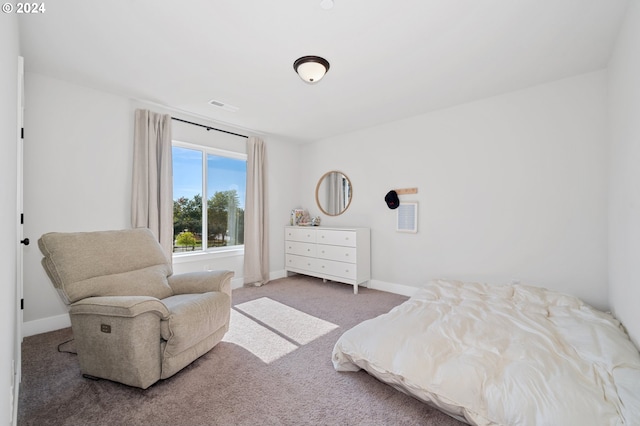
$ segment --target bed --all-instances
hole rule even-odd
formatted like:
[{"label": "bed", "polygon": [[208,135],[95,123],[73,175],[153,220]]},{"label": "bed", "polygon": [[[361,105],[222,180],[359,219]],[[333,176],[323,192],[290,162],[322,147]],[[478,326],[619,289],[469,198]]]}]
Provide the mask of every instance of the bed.
[{"label": "bed", "polygon": [[456,419],[475,425],[640,425],[640,355],[618,321],[608,314],[597,310],[571,296],[528,285],[491,286],[487,284],[434,280],[420,288],[414,296],[384,315],[362,322],[344,333],[336,343],[332,355],[333,368],[341,372],[364,370],[378,379],[443,411]]}]

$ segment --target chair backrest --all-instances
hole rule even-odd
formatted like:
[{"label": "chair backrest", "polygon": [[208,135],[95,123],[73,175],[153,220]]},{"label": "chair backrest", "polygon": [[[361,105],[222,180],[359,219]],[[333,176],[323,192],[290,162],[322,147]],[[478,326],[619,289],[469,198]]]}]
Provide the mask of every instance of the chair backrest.
[{"label": "chair backrest", "polygon": [[135,295],[156,297],[160,299],[174,295],[166,278],[172,274],[171,265],[151,231],[145,228],[123,230],[69,233],[60,233],[56,232],[44,234],[38,241],[39,247],[44,256],[42,264],[49,277],[65,302],[69,304],[87,297],[100,296],[130,296]]}]

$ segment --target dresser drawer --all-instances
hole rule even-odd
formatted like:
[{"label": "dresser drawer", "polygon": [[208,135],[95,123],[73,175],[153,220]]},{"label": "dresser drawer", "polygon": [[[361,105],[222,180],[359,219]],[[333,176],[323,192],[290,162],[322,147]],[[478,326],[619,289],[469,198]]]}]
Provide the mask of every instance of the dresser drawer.
[{"label": "dresser drawer", "polygon": [[357,238],[356,237],[356,232],[352,231],[332,230],[318,230],[317,233],[316,242],[320,244],[326,244],[344,246],[356,247]]},{"label": "dresser drawer", "polygon": [[297,228],[289,227],[291,228],[285,228],[285,241],[296,241],[312,243],[316,242],[316,230],[312,228],[307,228],[303,227]]},{"label": "dresser drawer", "polygon": [[316,267],[317,272],[328,275],[350,280],[355,280],[357,277],[357,268],[355,264],[348,263],[328,260],[318,259]]},{"label": "dresser drawer", "polygon": [[352,263],[356,263],[357,258],[356,255],[356,247],[350,247],[330,245],[318,244],[317,247],[317,257],[323,259],[334,260],[344,262]]},{"label": "dresser drawer", "polygon": [[294,254],[304,256],[316,257],[317,250],[316,249],[316,244],[296,241],[285,241],[285,252],[289,254]]},{"label": "dresser drawer", "polygon": [[285,263],[287,268],[291,268],[296,269],[310,271],[317,271],[319,268],[318,264],[318,260],[315,258],[300,256],[292,254],[285,254]]}]

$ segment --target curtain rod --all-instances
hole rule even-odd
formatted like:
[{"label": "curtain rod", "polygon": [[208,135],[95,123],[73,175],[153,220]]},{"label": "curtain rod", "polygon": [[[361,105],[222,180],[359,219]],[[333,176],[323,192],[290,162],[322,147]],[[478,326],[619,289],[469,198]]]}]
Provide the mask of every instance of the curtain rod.
[{"label": "curtain rod", "polygon": [[170,117],[174,120],[193,125],[205,128],[208,131],[213,130],[229,134],[234,135],[239,137],[248,138],[249,136],[244,135],[224,130],[212,127],[189,121],[174,117]]}]

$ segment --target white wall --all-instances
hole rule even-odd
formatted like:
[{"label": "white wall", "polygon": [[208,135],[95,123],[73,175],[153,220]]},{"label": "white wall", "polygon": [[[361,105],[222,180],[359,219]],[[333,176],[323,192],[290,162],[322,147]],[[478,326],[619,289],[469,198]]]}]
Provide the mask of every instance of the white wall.
[{"label": "white wall", "polygon": [[[133,120],[129,100],[27,72],[25,81],[26,103],[25,117],[24,184],[25,235],[30,236],[34,243],[25,250],[24,268],[25,274],[24,296],[25,302],[24,319],[25,323],[40,319],[66,315],[67,309],[54,289],[40,264],[42,256],[35,242],[44,233],[117,229],[130,227],[130,202]],[[29,325],[25,324],[25,335],[29,334]],[[28,58],[25,58],[25,67],[28,72]]]},{"label": "white wall", "polygon": [[300,161],[300,147],[296,142],[282,139],[278,140],[271,138],[267,141],[267,156],[268,182],[269,239],[270,245],[269,257],[270,263],[271,279],[279,278],[284,276],[284,227],[289,221],[291,209],[300,204],[299,196],[302,192],[300,178],[299,178],[307,166]]},{"label": "white wall", "polygon": [[[25,154],[25,233],[35,241],[44,233],[53,231],[70,232],[129,228],[130,224],[130,208],[133,126],[134,109],[146,107],[164,113],[161,108],[32,73],[27,73],[26,80],[27,108],[25,114],[26,129]],[[63,327],[68,324],[67,308],[61,301],[40,264],[41,254],[35,243],[25,249],[25,289],[24,335],[28,335]],[[269,178],[272,217],[282,217],[282,225],[288,216],[296,186],[293,172],[297,166],[295,145],[272,137],[265,137],[271,169]],[[243,256],[231,254],[209,257],[190,262],[176,262],[174,269],[176,273],[206,269],[230,269],[236,272],[235,283],[242,283]],[[201,143],[199,128],[181,124],[173,128],[175,137]],[[283,270],[283,241],[274,238],[271,242],[272,249],[271,270]],[[231,137],[222,148],[233,149],[237,146],[237,138]],[[180,115],[185,119],[198,122],[203,121]]]},{"label": "white wall", "polygon": [[640,2],[630,2],[625,23],[620,33],[609,67],[609,99],[611,136],[609,202],[610,207],[609,212],[609,299],[613,312],[625,325],[636,346],[640,346],[640,311],[637,306],[640,299],[640,88],[639,80],[640,72]]},{"label": "white wall", "polygon": [[[312,215],[321,214],[314,201],[315,184],[325,171],[335,169],[343,172],[352,180],[354,197],[348,212],[335,218],[323,217],[323,225],[354,225],[371,227],[372,255],[372,280],[414,286],[436,277],[481,281],[497,284],[518,280],[574,294],[600,308],[607,308],[606,153],[605,72],[596,72],[343,135],[305,146],[301,150],[303,205]],[[418,187],[419,194],[402,196],[401,200],[419,201],[418,234],[395,233],[395,212],[386,207],[383,196],[393,188]]]},{"label": "white wall", "polygon": [[18,237],[16,228],[17,224],[17,161],[17,86],[18,33],[17,15],[2,14],[0,21],[0,139],[2,154],[0,158],[0,221],[3,227],[2,237],[0,241],[0,282],[2,282],[2,291],[0,299],[0,335],[4,336],[0,351],[0,424],[10,424],[10,414],[13,404],[8,396],[13,394],[11,388],[13,379],[12,366],[16,349],[16,317],[17,313],[16,294],[16,248]]}]

